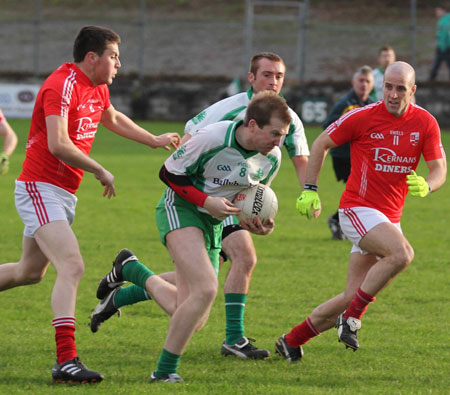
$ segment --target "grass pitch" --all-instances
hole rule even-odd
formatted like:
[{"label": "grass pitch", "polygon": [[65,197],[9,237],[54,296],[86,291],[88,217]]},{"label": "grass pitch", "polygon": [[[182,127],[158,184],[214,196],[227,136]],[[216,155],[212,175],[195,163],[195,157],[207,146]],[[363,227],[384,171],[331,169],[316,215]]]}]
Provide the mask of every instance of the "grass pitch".
[{"label": "grass pitch", "polygon": [[[0,292],[0,394],[31,393],[35,394],[86,393],[138,394],[142,393],[251,394],[448,394],[450,365],[449,327],[450,315],[450,283],[448,221],[450,217],[450,189],[448,185],[425,199],[407,197],[402,226],[405,234],[415,249],[415,258],[411,266],[377,297],[364,317],[360,338],[361,349],[354,353],[338,343],[335,329],[326,332],[306,345],[303,362],[291,365],[274,354],[274,343],[279,336],[304,319],[315,306],[343,290],[350,244],[331,240],[326,220],[335,211],[344,185],[336,182],[328,157],[320,179],[320,193],[324,212],[318,220],[309,221],[295,213],[295,201],[300,192],[292,165],[284,152],[282,167],[272,186],[278,196],[279,207],[274,234],[267,236],[254,236],[259,261],[254,273],[246,310],[246,335],[257,339],[256,346],[269,348],[273,357],[266,361],[243,361],[219,355],[224,334],[223,284],[229,265],[221,269],[219,292],[206,327],[195,335],[182,358],[179,371],[186,383],[177,385],[149,384],[148,377],[156,365],[167,330],[169,320],[153,301],[123,308],[121,319],[113,317],[94,335],[88,327],[90,312],[97,303],[95,292],[99,280],[110,268],[117,251],[125,246],[131,249],[155,272],[171,271],[172,267],[168,254],[159,241],[154,218],[154,208],[164,188],[158,177],[159,169],[169,152],[150,149],[100,129],[91,155],[115,175],[117,197],[109,201],[101,197],[103,189],[91,174],[87,173],[77,194],[79,199],[74,227],[87,268],[78,292],[76,338],[79,355],[89,368],[103,372],[106,378],[101,384],[77,386],[52,384],[50,371],[55,359],[54,334],[50,299],[55,273],[51,266],[41,284]],[[29,121],[10,121],[20,140],[8,174],[0,178],[1,231],[0,235],[1,263],[19,260],[23,227],[14,207],[14,181],[21,169]],[[183,125],[166,123],[144,123],[153,132],[182,131]],[[320,131],[316,128],[306,128],[310,146]],[[443,133],[444,148],[450,153],[450,134]],[[427,175],[426,165],[422,162],[417,174]]]}]

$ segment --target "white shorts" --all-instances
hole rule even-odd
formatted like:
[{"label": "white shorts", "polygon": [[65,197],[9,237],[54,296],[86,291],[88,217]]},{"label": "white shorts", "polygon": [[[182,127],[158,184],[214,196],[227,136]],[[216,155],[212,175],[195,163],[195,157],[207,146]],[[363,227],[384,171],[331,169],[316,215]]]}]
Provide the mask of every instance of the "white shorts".
[{"label": "white shorts", "polygon": [[372,228],[381,223],[387,222],[391,223],[395,226],[402,232],[400,223],[392,223],[381,211],[367,207],[353,207],[351,208],[339,209],[339,220],[341,228],[346,237],[352,242],[353,246],[351,252],[359,252],[363,254],[367,254],[367,252],[358,247],[361,240]]},{"label": "white shorts", "polygon": [[26,182],[16,180],[15,197],[16,208],[21,218],[25,225],[24,232],[24,236],[33,238],[37,229],[50,222],[58,220],[66,220],[71,226],[75,216],[75,209],[77,201],[77,197],[73,194],[61,188],[51,184],[42,182]]}]

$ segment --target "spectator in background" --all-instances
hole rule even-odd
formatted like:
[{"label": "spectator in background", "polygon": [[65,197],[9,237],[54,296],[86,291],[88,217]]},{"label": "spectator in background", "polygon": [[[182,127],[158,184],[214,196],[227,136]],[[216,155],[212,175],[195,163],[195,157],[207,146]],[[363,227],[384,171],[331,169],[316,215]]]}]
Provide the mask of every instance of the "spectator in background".
[{"label": "spectator in background", "polygon": [[436,77],[439,69],[442,62],[445,62],[450,74],[450,15],[445,8],[441,7],[436,7],[435,10],[436,16],[438,19],[436,37],[437,41],[437,45],[435,54],[430,74],[430,80],[433,81]]},{"label": "spectator in background", "polygon": [[377,68],[373,70],[373,74],[374,86],[372,91],[370,95],[373,101],[377,101],[383,98],[383,86],[384,74],[387,67],[392,63],[396,61],[396,56],[395,52],[391,46],[385,45],[380,48],[379,51],[377,60],[378,64]]},{"label": "spectator in background", "polygon": [[7,121],[1,109],[0,110],[0,135],[4,142],[3,148],[0,154],[0,175],[3,175],[7,173],[9,169],[9,158],[13,153],[17,145],[18,138],[15,133]]},{"label": "spectator in background", "polygon": [[[356,108],[362,107],[375,101],[368,97],[373,88],[374,82],[372,69],[366,65],[359,68],[355,73],[352,80],[352,89],[334,105],[323,126],[324,130],[331,124],[344,114]],[[330,149],[330,154],[332,159],[333,167],[337,180],[346,183],[349,176],[351,168],[350,161],[350,144],[346,143],[342,145]],[[332,234],[332,238],[336,240],[344,240],[345,238],[340,226],[338,210],[333,215],[328,218],[328,225]]]}]

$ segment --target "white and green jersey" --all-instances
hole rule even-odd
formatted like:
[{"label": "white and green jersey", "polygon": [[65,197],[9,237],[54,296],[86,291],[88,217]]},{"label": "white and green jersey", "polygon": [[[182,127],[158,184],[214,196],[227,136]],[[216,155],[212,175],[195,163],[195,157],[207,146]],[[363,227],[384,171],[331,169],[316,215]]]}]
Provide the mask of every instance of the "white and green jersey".
[{"label": "white and green jersey", "polygon": [[375,95],[372,97],[377,101],[383,98],[383,89],[384,71],[380,68],[382,67],[377,67],[372,73],[374,81],[374,91]]},{"label": "white and green jersey", "polygon": [[[276,146],[266,157],[257,151],[247,151],[238,144],[235,134],[237,128],[242,122],[223,121],[206,126],[175,151],[165,162],[165,167],[171,174],[188,176],[195,187],[210,196],[227,198],[231,202],[237,193],[244,189],[261,183],[269,185],[277,173],[281,163],[281,150]],[[198,207],[198,210],[209,214],[204,208]]]},{"label": "white and green jersey", "polygon": [[[226,120],[236,121],[244,119],[247,107],[253,95],[253,90],[249,89],[247,92],[243,92],[229,97],[215,103],[201,112],[185,124],[185,133],[193,135],[208,124]],[[282,144],[286,147],[289,157],[298,156],[309,156],[309,149],[302,122],[296,113],[289,107],[289,113],[291,117],[292,121],[290,125],[288,135],[283,137]]]}]

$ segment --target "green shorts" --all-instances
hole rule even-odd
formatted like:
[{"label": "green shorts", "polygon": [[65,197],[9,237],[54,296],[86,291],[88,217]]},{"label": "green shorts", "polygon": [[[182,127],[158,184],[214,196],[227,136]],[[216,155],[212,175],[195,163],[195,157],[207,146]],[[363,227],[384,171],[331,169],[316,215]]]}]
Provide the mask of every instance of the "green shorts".
[{"label": "green shorts", "polygon": [[166,235],[171,231],[185,227],[191,226],[199,228],[203,231],[205,242],[205,246],[214,269],[217,275],[219,268],[219,254],[221,250],[222,222],[205,213],[200,212],[195,205],[181,198],[171,188],[167,188],[156,207],[156,223],[159,231],[161,242],[166,246]]}]

